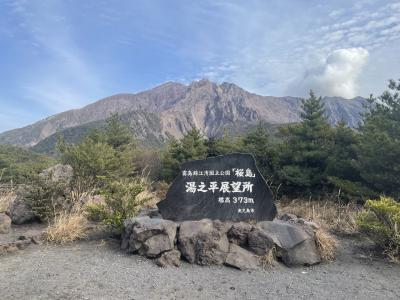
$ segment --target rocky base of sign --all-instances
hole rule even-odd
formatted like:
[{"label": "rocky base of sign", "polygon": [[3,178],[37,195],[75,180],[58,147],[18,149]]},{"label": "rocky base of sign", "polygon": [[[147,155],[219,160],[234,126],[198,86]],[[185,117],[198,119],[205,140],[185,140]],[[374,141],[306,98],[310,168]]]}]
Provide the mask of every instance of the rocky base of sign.
[{"label": "rocky base of sign", "polygon": [[211,265],[226,265],[243,270],[259,268],[264,255],[270,255],[272,250],[276,258],[288,266],[308,266],[320,263],[321,258],[317,248],[314,233],[318,225],[311,222],[307,222],[292,215],[283,215],[281,219],[261,222],[254,224],[243,222],[225,222],[207,219],[192,221],[173,222],[161,218],[152,211],[152,217],[143,214],[138,217],[125,220],[122,238],[121,248],[129,253],[136,253],[152,259],[160,266],[179,266],[181,258],[190,263],[206,266]]}]

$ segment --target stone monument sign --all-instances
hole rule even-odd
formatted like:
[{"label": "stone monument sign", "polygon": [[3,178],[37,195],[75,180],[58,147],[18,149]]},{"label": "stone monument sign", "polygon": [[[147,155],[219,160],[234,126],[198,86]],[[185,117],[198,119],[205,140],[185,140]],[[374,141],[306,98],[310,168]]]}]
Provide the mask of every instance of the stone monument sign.
[{"label": "stone monument sign", "polygon": [[182,164],[181,171],[170,187],[165,199],[158,203],[158,207],[163,218],[173,220],[198,220],[208,218],[222,220],[240,221],[253,220],[257,221],[272,220],[276,215],[276,207],[273,201],[272,193],[256,166],[255,161],[252,155],[238,153],[213,157],[201,160],[191,161]]}]

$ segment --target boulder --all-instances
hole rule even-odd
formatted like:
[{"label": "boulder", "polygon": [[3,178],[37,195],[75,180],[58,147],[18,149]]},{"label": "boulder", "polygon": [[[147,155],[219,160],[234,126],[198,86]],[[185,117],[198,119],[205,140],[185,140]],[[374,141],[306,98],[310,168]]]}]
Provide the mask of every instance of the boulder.
[{"label": "boulder", "polygon": [[230,242],[240,246],[246,246],[248,243],[248,236],[251,231],[253,228],[253,226],[247,223],[243,222],[237,222],[239,223],[234,223],[228,232],[228,238]]},{"label": "boulder", "polygon": [[63,181],[61,182],[69,183],[71,180],[73,176],[73,168],[69,165],[58,164],[43,170],[40,174],[40,176],[50,179],[53,182],[58,182]]},{"label": "boulder", "polygon": [[42,244],[45,239],[46,232],[45,229],[31,229],[23,233],[23,235],[18,236],[18,240],[30,240],[33,244],[37,244],[38,245]]},{"label": "boulder", "polygon": [[269,235],[276,245],[277,249],[277,255],[281,257],[283,262],[288,266],[309,265],[313,265],[319,263],[321,259],[315,243],[315,236],[311,230],[307,230],[298,225],[281,221],[267,221],[258,223],[258,227],[267,234]]},{"label": "boulder", "polygon": [[30,207],[26,204],[24,198],[25,200],[26,190],[24,189],[19,189],[10,205],[8,213],[11,219],[13,224],[19,225],[31,222],[35,220],[36,220],[36,218]]},{"label": "boulder", "polygon": [[163,267],[173,266],[178,267],[180,266],[180,260],[181,254],[178,250],[174,249],[173,250],[162,253],[160,257],[155,260],[157,261],[155,261],[158,266]]},{"label": "boulder", "polygon": [[258,255],[265,255],[269,250],[273,248],[274,244],[274,240],[273,239],[269,233],[259,229],[260,228],[253,228],[253,229],[248,235],[248,248],[252,251]]},{"label": "boulder", "polygon": [[242,270],[253,269],[257,269],[259,265],[259,260],[260,258],[249,251],[238,246],[238,245],[231,243],[229,248],[229,252],[226,257],[225,264],[239,269]]},{"label": "boulder", "polygon": [[228,224],[217,221],[212,221],[208,219],[204,219],[199,221],[185,221],[181,223],[178,238],[178,247],[185,259],[191,263],[196,263],[200,265],[220,265],[224,263],[227,254],[229,250],[229,242],[227,236],[227,232],[230,226]]},{"label": "boulder", "polygon": [[4,213],[0,213],[0,234],[4,234],[9,233],[9,232],[11,228],[11,218]]},{"label": "boulder", "polygon": [[122,236],[123,240],[120,248],[130,251],[128,252],[136,252],[147,257],[153,258],[158,256],[162,253],[173,249],[175,245],[175,241],[178,224],[168,220],[154,218],[153,219],[146,216],[126,220],[124,223],[124,228]]},{"label": "boulder", "polygon": [[145,207],[140,210],[138,217],[149,216],[147,217],[154,218],[162,218],[161,214],[159,212],[158,208],[147,208]]},{"label": "boulder", "polygon": [[279,219],[283,221],[291,221],[296,222],[297,218],[298,219],[296,215],[288,213],[284,213]]}]

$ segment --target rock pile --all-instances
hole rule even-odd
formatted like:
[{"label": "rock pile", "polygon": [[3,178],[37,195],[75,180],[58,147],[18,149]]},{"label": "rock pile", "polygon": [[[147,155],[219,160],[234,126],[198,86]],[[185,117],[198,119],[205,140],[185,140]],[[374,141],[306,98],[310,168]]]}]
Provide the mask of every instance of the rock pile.
[{"label": "rock pile", "polygon": [[9,234],[3,234],[0,238],[0,256],[3,255],[13,253],[26,248],[32,244],[41,244],[44,238],[44,232],[43,228],[35,229],[36,228],[27,230],[20,232],[17,236],[15,232],[9,232]]},{"label": "rock pile", "polygon": [[148,216],[142,216],[125,220],[121,248],[130,253],[136,253],[156,260],[157,265],[164,266],[170,265],[178,266],[181,258],[190,263],[201,265],[228,265],[242,270],[258,268],[262,257],[275,250],[275,256],[288,266],[313,265],[319,263],[321,258],[316,246],[314,230],[310,225],[305,224],[294,217],[284,216],[284,220],[264,221],[253,225],[245,222],[223,222],[216,220],[206,219],[195,221],[174,222],[160,218],[156,215],[153,219]]}]

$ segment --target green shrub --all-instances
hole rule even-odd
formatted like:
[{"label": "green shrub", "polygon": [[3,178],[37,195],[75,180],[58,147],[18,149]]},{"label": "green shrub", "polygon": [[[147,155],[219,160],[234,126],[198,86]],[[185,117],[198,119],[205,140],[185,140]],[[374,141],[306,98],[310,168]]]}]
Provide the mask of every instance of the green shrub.
[{"label": "green shrub", "polygon": [[64,210],[68,210],[72,205],[66,192],[67,188],[66,184],[62,182],[53,182],[49,180],[39,177],[32,180],[32,185],[28,188],[25,201],[27,205],[31,208],[36,217],[37,217],[43,222],[48,222],[53,219],[57,212]]},{"label": "green shrub", "polygon": [[86,211],[90,220],[102,221],[103,223],[114,226],[120,229],[122,228],[123,221],[127,218],[133,217],[137,214],[144,203],[151,199],[150,198],[142,195],[146,190],[146,183],[142,180],[119,179],[117,180],[107,180],[105,186],[102,188],[101,193],[105,198],[104,203],[87,204],[85,208]]},{"label": "green shrub", "polygon": [[333,186],[340,194],[340,198],[346,202],[354,201],[355,200],[360,203],[364,203],[367,198],[378,196],[375,192],[371,190],[362,183],[360,182],[356,182],[336,177],[332,176],[328,176],[328,182],[333,185]]},{"label": "green shrub", "polygon": [[358,225],[361,231],[365,233],[373,239],[376,244],[384,250],[384,253],[393,259],[398,259],[400,255],[400,204],[393,199],[388,197],[382,197],[378,200],[368,200],[365,205],[366,210],[359,215],[358,220]]}]

